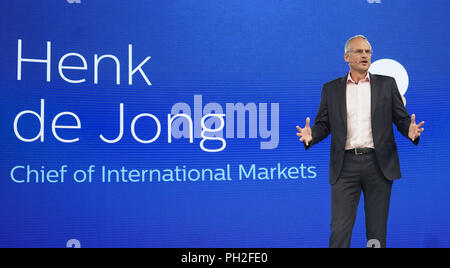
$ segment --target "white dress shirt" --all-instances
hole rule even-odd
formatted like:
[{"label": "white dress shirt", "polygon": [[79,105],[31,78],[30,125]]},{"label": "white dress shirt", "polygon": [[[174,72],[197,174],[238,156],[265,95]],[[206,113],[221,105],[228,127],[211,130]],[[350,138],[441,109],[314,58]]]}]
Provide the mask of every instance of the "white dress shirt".
[{"label": "white dress shirt", "polygon": [[367,73],[366,77],[357,83],[354,82],[349,73],[347,79],[346,94],[347,116],[347,136],[345,150],[357,148],[374,148],[371,121],[371,90],[369,73]]}]

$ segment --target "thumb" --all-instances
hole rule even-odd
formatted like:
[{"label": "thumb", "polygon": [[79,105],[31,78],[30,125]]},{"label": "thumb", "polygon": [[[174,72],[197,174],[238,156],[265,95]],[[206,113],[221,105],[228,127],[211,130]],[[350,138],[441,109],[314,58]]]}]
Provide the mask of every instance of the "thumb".
[{"label": "thumb", "polygon": [[310,119],[308,116],[306,119],[306,123],[305,127],[309,128],[310,126]]},{"label": "thumb", "polygon": [[412,114],[411,119],[411,124],[415,124],[415,114]]}]

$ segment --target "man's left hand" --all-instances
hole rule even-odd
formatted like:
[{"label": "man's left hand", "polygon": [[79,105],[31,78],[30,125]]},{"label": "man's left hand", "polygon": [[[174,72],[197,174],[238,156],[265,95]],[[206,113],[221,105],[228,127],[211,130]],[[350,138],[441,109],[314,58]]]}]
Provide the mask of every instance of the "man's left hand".
[{"label": "man's left hand", "polygon": [[418,124],[415,123],[415,114],[412,114],[411,119],[411,123],[409,129],[408,137],[413,141],[421,135],[421,134],[424,130],[424,128],[420,128],[423,126],[424,122],[425,121],[423,121]]}]

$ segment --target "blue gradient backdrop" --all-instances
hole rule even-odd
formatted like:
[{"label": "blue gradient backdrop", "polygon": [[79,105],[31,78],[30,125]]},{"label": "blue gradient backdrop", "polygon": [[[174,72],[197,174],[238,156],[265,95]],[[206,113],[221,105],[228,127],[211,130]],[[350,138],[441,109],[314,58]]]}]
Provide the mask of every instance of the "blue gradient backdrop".
[{"label": "blue gradient backdrop", "polygon": [[[0,247],[64,247],[67,240],[77,238],[83,247],[326,247],[328,243],[330,216],[330,187],[328,183],[329,137],[307,153],[297,139],[295,125],[304,124],[305,116],[314,117],[318,107],[322,84],[346,73],[349,68],[343,59],[343,45],[350,36],[363,33],[370,39],[375,52],[373,59],[391,58],[401,63],[409,74],[409,88],[405,95],[409,113],[415,113],[418,121],[425,120],[425,132],[417,148],[396,132],[403,178],[393,184],[388,234],[388,247],[450,247],[450,145],[448,141],[450,126],[450,36],[449,1],[415,1],[399,0],[371,4],[364,0],[333,1],[259,0],[113,1],[83,1],[79,4],[70,4],[63,0],[43,1],[14,0],[0,2],[0,126]],[[185,140],[168,144],[164,124],[160,139],[152,144],[139,144],[127,130],[118,144],[105,144],[97,137],[101,132],[111,137],[117,134],[119,102],[125,105],[125,123],[129,125],[133,117],[140,113],[152,113],[165,120],[173,104],[183,101],[193,106],[194,93],[203,95],[203,102],[280,103],[280,143],[275,150],[260,150],[258,141],[251,139],[229,139],[226,150],[219,153],[201,152],[198,139],[191,145]],[[260,181],[111,184],[94,183],[78,184],[69,180],[62,184],[15,184],[10,178],[10,170],[15,164],[58,169],[63,164],[69,165],[69,170],[86,169],[89,165],[136,168],[171,168],[184,165],[193,168],[235,166],[241,163],[268,167],[281,163],[287,166],[316,166],[317,178],[311,179]],[[41,97],[46,101],[45,142],[25,143],[16,138],[13,129],[14,118],[21,111],[29,109],[39,111]],[[81,141],[71,144],[60,143],[51,134],[51,118],[61,111],[74,111],[82,120],[82,129],[61,135],[67,138],[79,137]],[[86,84],[68,84],[58,74],[58,59],[70,51],[82,54],[88,62],[88,72],[66,71],[73,78],[86,78]],[[17,80],[17,39],[23,39],[23,56],[29,58],[45,58],[47,40],[52,42],[52,82],[45,82],[45,64],[23,63],[22,81]],[[149,87],[138,73],[131,87],[127,82],[128,44],[132,44],[135,63],[149,56],[153,57],[143,68],[153,85]],[[100,67],[99,84],[93,84],[93,55],[114,54],[121,60],[121,85],[115,85],[115,67],[106,61]],[[351,245],[365,247],[363,202],[362,198]],[[32,136],[39,128],[35,120],[29,118],[21,125],[24,136]],[[154,133],[151,124],[143,124],[137,133],[148,139]]]}]

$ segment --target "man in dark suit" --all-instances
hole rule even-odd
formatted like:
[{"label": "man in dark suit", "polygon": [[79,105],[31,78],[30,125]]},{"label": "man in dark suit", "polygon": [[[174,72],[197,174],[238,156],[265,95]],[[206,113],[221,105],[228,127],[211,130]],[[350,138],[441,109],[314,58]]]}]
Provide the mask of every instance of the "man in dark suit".
[{"label": "man in dark suit", "polygon": [[410,117],[403,103],[394,78],[380,75],[373,75],[368,72],[371,62],[372,48],[367,38],[362,35],[358,35],[349,39],[346,44],[344,58],[351,70],[345,76],[327,83],[323,86],[320,105],[313,126],[310,128],[310,118],[306,117],[306,123],[304,128],[297,127],[299,137],[307,149],[324,139],[331,133],[330,169],[329,180],[331,187],[332,214],[331,225],[330,247],[350,247],[351,235],[362,190],[365,202],[366,230],[367,240],[379,241],[381,247],[386,247],[387,222],[392,183],[401,177],[399,159],[393,131],[393,122],[397,127],[398,131],[417,145],[419,141],[419,137],[423,130],[422,126],[424,122],[416,124],[414,114]]}]

